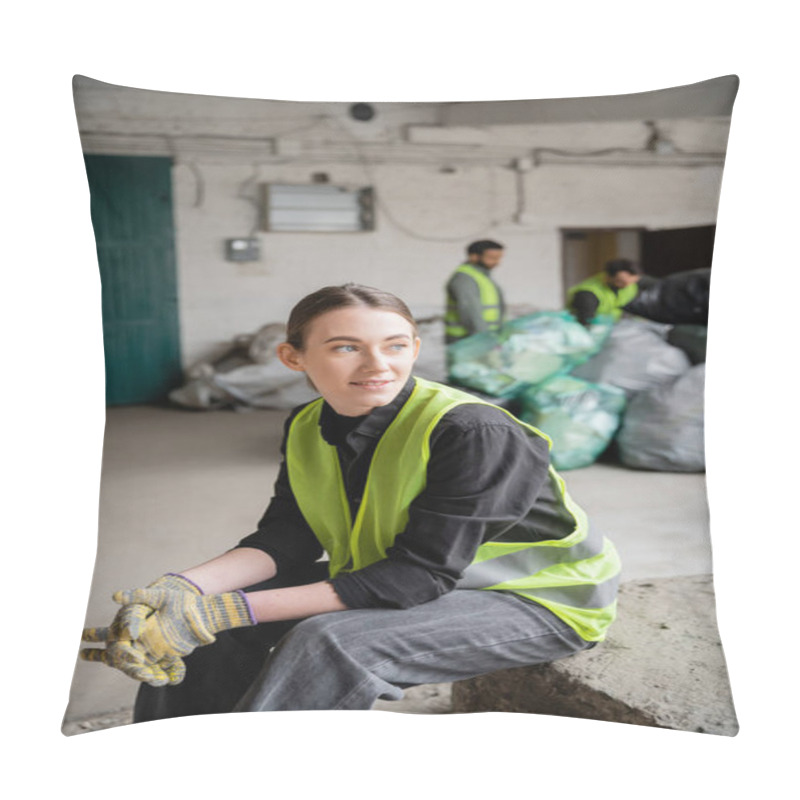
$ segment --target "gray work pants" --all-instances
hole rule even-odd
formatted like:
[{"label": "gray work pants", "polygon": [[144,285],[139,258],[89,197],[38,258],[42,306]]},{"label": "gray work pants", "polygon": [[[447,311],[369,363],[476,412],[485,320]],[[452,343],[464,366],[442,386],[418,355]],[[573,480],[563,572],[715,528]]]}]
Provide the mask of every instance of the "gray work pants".
[{"label": "gray work pants", "polygon": [[[370,709],[377,698],[401,700],[404,687],[421,684],[453,682],[500,669],[553,661],[592,646],[546,608],[506,593],[476,590],[455,590],[437,599],[409,609],[356,609],[317,615],[301,621],[269,623],[222,633],[214,644],[200,648],[186,658],[187,676],[181,685],[156,689],[142,685],[133,715],[136,722],[169,717],[231,711]],[[318,574],[297,582],[302,583],[323,577]]]}]

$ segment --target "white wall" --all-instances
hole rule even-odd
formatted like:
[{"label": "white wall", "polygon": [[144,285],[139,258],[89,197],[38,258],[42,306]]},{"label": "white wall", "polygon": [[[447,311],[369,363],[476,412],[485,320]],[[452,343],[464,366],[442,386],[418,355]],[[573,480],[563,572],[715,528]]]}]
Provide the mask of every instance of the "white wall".
[{"label": "white wall", "polygon": [[[366,124],[349,119],[345,103],[299,103],[178,95],[117,87],[86,80],[76,80],[76,106],[85,152],[172,155],[182,351],[185,365],[209,354],[238,334],[252,332],[265,323],[284,320],[291,306],[304,294],[326,284],[354,281],[378,286],[400,294],[419,317],[441,313],[444,281],[462,258],[465,244],[477,238],[495,238],[506,244],[506,256],[497,274],[512,304],[540,308],[559,308],[563,294],[561,236],[562,227],[680,227],[715,223],[729,118],[657,120],[660,132],[674,143],[677,153],[661,157],[643,150],[650,132],[642,120],[499,125],[441,128],[445,104],[376,104],[376,118]],[[249,235],[258,221],[258,184],[266,181],[309,183],[314,172],[327,172],[333,184],[372,185],[378,200],[376,231],[353,234],[257,233],[263,253],[259,262],[237,263],[225,260],[224,240]]]}]

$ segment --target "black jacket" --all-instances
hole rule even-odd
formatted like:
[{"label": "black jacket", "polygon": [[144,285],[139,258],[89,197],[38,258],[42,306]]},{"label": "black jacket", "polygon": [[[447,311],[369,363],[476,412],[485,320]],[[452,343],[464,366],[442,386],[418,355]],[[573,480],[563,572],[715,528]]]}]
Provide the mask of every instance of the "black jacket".
[{"label": "black jacket", "polygon": [[[407,528],[397,536],[385,559],[353,572],[338,574],[331,583],[347,607],[410,607],[433,599],[453,589],[463,570],[471,563],[478,547],[518,525],[535,528],[535,539],[561,538],[570,532],[574,523],[566,517],[547,479],[549,456],[546,440],[530,436],[502,410],[482,404],[461,404],[447,413],[432,432],[426,489],[411,503]],[[341,417],[325,402],[320,419],[321,436],[337,448],[353,518],[361,499],[371,458],[381,436],[410,395],[414,383],[412,378],[393,402],[357,419]],[[281,464],[274,495],[255,532],[241,541],[238,546],[257,548],[272,556],[280,571],[317,560],[322,554],[321,546],[299,510],[290,488],[285,461]],[[285,454],[286,433],[299,408],[293,411],[286,423],[282,450]]]}]

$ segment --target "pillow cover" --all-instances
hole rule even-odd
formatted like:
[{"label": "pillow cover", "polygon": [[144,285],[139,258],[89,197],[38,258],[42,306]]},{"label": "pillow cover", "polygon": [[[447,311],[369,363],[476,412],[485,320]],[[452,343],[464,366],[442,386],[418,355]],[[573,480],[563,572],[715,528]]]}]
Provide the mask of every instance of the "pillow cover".
[{"label": "pillow cover", "polygon": [[[653,279],[712,267],[713,238],[728,133],[738,80],[732,75],[685,87],[612,97],[444,103],[312,103],[185,95],[115,86],[77,75],[73,92],[89,186],[102,289],[107,419],[101,489],[98,551],[86,625],[108,625],[118,608],[110,599],[115,590],[146,585],[166,572],[179,572],[224,552],[257,527],[278,471],[283,424],[289,409],[316,396],[313,389],[258,345],[266,326],[282,326],[296,301],[320,287],[351,282],[377,287],[402,297],[422,325],[426,377],[446,382],[445,285],[475,240],[502,244],[503,262],[490,272],[504,293],[507,319],[565,309],[567,289],[601,272],[611,259],[628,259]],[[375,703],[375,710],[441,713],[493,710],[544,713],[729,735],[738,729],[715,618],[707,503],[702,473],[630,468],[612,448],[594,464],[568,472],[568,491],[618,548],[623,567],[618,616],[606,642],[571,658],[452,682],[419,684]],[[63,731],[69,734],[130,722],[138,685],[121,672],[81,661],[77,665]]]}]

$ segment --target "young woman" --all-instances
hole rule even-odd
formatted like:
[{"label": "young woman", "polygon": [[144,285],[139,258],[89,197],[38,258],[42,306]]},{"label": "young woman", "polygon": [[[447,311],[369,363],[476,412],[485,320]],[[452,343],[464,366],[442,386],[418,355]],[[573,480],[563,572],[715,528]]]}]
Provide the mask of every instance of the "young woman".
[{"label": "young woman", "polygon": [[464,392],[411,376],[420,345],[413,316],[398,297],[365,286],[349,284],[323,288],[300,301],[291,313],[279,358],[289,369],[304,372],[322,397],[293,411],[285,426],[282,463],[272,499],[256,531],[220,557],[180,573],[163,576],[146,588],[115,594],[122,607],[110,628],[85,630],[84,640],[105,642],[105,649],[83,650],[83,658],[112,664],[141,681],[134,721],[214,712],[317,709],[369,709],[377,698],[401,699],[403,686],[459,680],[500,669],[551,661],[601,642],[615,615],[619,563],[613,545],[594,530],[548,462],[548,437],[502,410]]}]

